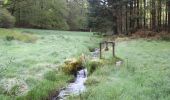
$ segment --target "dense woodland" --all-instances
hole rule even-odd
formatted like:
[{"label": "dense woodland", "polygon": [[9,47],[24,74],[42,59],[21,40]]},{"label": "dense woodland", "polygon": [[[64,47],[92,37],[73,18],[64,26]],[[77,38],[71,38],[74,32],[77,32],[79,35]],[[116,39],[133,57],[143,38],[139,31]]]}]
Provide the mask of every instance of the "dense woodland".
[{"label": "dense woodland", "polygon": [[132,33],[140,29],[148,29],[156,32],[165,31],[170,31],[170,0],[90,0],[90,8],[91,6],[90,13],[90,26],[96,29],[102,29],[100,30],[106,32],[109,30],[114,32],[112,33],[119,34],[127,34]]},{"label": "dense woodland", "polygon": [[[3,2],[1,2],[3,8],[0,9],[7,9],[11,14],[11,15],[15,17],[16,21],[15,25],[18,27],[25,27],[38,28],[49,29],[68,30],[74,30],[81,29],[86,26],[86,18],[85,14],[87,13],[87,9],[86,1],[84,0],[79,1],[65,0],[7,0]],[[8,11],[4,12],[7,13],[7,12]]]},{"label": "dense woodland", "polygon": [[[1,13],[9,17],[4,17],[4,20],[8,21],[5,25],[1,25],[1,27],[11,27],[10,23],[14,23],[15,21],[15,26],[20,27],[41,28],[46,29],[69,30],[88,30],[97,31],[105,33],[109,32],[112,34],[130,34],[135,32],[140,29],[150,30],[155,32],[166,31],[170,31],[170,0],[5,0],[1,2]],[[1,17],[1,23],[3,20],[2,15]],[[14,16],[15,18],[11,17]]]}]

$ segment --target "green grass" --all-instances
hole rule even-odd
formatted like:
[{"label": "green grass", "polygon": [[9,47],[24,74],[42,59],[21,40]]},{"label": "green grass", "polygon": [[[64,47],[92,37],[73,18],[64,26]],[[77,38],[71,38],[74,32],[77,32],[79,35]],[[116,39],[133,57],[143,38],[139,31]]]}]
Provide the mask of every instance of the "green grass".
[{"label": "green grass", "polygon": [[[0,99],[5,100],[16,98],[21,99],[37,100],[47,97],[49,92],[56,90],[62,87],[70,78],[70,76],[66,76],[62,73],[58,73],[61,65],[66,59],[70,58],[77,57],[83,53],[89,53],[89,47],[96,45],[100,40],[99,38],[93,37],[92,33],[84,32],[70,32],[64,31],[46,30],[24,29],[0,29],[0,66],[0,89],[3,91],[0,91]],[[29,38],[22,34],[25,33],[32,38],[36,37],[36,42],[30,42],[22,41],[23,38]],[[7,35],[14,36],[14,40],[9,41],[5,40]],[[21,40],[16,38],[21,38]],[[22,97],[18,97],[18,95],[21,96]],[[51,72],[53,73],[48,73]]]},{"label": "green grass", "polygon": [[70,100],[125,100],[170,100],[170,42],[160,41],[135,40],[131,40],[133,41],[129,41],[121,42],[116,44],[116,55],[123,59],[124,63],[121,67],[117,67],[113,64],[106,64],[102,67],[98,69],[90,76],[89,77],[86,83],[87,85],[87,92],[84,93],[77,97],[70,97]]},{"label": "green grass", "polygon": [[0,39],[3,39],[8,41],[17,40],[24,42],[31,43],[36,42],[37,39],[38,38],[30,33],[25,32],[23,31],[19,31],[11,29],[6,29],[0,28]]}]

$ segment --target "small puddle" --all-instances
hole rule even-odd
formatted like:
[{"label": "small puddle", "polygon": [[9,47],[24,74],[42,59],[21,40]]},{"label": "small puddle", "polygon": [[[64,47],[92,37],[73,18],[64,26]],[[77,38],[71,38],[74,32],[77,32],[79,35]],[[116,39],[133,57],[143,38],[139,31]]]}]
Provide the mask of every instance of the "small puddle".
[{"label": "small puddle", "polygon": [[74,82],[69,84],[67,87],[60,91],[59,95],[58,96],[53,98],[52,100],[66,100],[67,98],[65,97],[72,95],[78,95],[83,92],[86,90],[84,89],[86,89],[84,84],[87,79],[87,69],[83,69],[77,72],[77,77],[76,77]]}]

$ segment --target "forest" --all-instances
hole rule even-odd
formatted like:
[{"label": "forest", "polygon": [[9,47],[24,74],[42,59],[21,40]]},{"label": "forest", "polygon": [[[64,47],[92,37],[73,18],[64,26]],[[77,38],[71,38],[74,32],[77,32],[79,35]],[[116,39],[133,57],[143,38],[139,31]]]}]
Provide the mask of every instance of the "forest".
[{"label": "forest", "polygon": [[[169,11],[170,7],[170,0],[87,0],[52,0],[48,1],[44,0],[35,0],[37,1],[31,0],[5,0],[4,3],[1,0],[1,8],[3,12],[0,12],[7,18],[8,22],[0,26],[5,27],[10,27],[14,25],[18,27],[40,28],[45,29],[71,30],[82,30],[86,31],[92,29],[92,30],[106,33],[107,32],[111,32],[114,34],[130,34],[142,29],[154,31],[154,32],[169,31],[170,23],[170,15]],[[3,15],[1,19],[3,22]],[[10,23],[11,21],[11,25],[9,25]]]},{"label": "forest", "polygon": [[170,17],[170,0],[0,0],[0,100],[170,100]]}]

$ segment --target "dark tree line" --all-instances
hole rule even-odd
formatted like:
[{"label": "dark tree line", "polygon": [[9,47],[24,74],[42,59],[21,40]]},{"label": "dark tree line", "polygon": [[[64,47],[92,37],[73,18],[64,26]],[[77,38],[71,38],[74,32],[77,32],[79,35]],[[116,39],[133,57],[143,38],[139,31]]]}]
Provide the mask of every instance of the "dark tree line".
[{"label": "dark tree line", "polygon": [[140,29],[146,29],[157,32],[164,31],[169,31],[170,33],[170,0],[89,0],[90,7],[89,18],[89,27],[96,31],[105,32],[110,32],[114,34],[130,34]]}]

